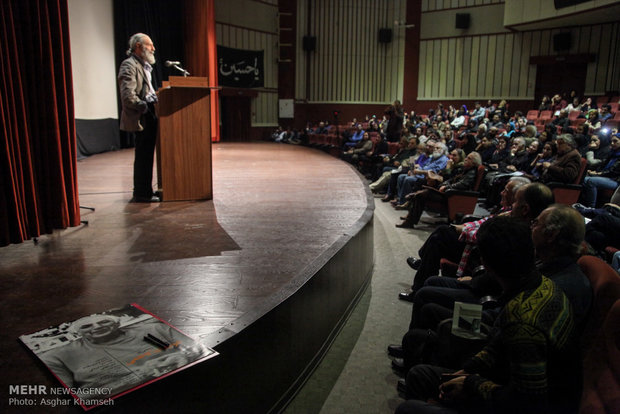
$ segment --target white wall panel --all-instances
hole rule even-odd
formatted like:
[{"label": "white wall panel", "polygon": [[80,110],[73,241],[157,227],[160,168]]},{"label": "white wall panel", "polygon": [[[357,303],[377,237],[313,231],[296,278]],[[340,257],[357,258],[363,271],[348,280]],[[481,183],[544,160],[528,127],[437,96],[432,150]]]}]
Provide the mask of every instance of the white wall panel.
[{"label": "white wall panel", "polygon": [[[307,0],[300,0],[297,9],[297,39],[300,43],[305,35],[317,36],[317,49],[309,54],[298,48],[297,54],[296,99],[311,102],[385,103],[402,98],[404,57],[404,29],[399,29],[394,26],[394,21],[404,14],[405,0],[314,0],[308,17]],[[378,34],[380,27],[393,29],[391,42],[384,44],[378,43]],[[309,81],[309,96],[305,91]]]},{"label": "white wall panel", "polygon": [[570,30],[572,39],[571,54],[593,54],[596,61],[588,64],[585,93],[589,95],[602,95],[607,91],[620,89],[619,81],[620,77],[620,22],[597,25],[571,28],[510,33],[492,33],[485,35],[422,39],[420,47],[419,99],[424,100],[501,98],[512,99],[533,99],[536,76],[536,66],[529,63],[532,56],[550,56],[560,54],[553,51],[553,35]]},{"label": "white wall panel", "polygon": [[89,119],[118,118],[117,97],[118,88],[116,78],[118,68],[115,67],[115,59],[112,0],[69,0],[68,4],[72,70],[75,117],[79,119]]}]

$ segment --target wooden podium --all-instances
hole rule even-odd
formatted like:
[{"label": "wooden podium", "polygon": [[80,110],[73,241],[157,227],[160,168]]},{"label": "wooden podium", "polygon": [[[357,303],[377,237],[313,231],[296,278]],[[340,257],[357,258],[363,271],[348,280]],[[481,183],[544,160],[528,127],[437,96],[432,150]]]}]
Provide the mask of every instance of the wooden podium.
[{"label": "wooden podium", "polygon": [[158,108],[159,126],[157,144],[157,164],[158,186],[163,201],[199,200],[212,199],[212,164],[210,118],[210,90],[207,77],[192,77],[170,76],[168,81],[163,83],[162,87],[158,92],[159,103]]}]

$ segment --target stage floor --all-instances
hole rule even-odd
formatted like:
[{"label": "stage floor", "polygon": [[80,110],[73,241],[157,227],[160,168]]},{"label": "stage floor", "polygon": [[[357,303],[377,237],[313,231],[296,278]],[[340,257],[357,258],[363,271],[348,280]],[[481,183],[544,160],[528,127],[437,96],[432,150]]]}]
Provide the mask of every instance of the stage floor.
[{"label": "stage floor", "polygon": [[3,296],[0,305],[3,390],[10,384],[48,384],[44,370],[18,341],[18,336],[83,316],[135,302],[195,338],[211,339],[215,332],[254,312],[257,319],[265,310],[263,304],[279,296],[283,286],[289,286],[337,241],[353,229],[363,215],[373,208],[362,178],[347,164],[319,151],[304,147],[266,143],[221,143],[213,145],[213,174],[214,198],[210,201],[131,204],[133,149],[95,155],[78,163],[78,180],[81,205],[95,207],[97,211],[82,210],[82,218],[90,223],[41,237],[37,245],[32,241],[0,248],[0,288]]}]

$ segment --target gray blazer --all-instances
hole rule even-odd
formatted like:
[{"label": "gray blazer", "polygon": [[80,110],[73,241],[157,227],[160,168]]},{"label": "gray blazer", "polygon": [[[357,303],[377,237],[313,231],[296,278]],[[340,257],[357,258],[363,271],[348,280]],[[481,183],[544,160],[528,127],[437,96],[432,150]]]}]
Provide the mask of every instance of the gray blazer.
[{"label": "gray blazer", "polygon": [[118,76],[118,80],[122,106],[122,110],[120,124],[120,129],[128,132],[142,131],[143,127],[140,121],[142,116],[147,110],[147,104],[145,100],[148,90],[148,82],[142,62],[133,54],[121,63]]}]

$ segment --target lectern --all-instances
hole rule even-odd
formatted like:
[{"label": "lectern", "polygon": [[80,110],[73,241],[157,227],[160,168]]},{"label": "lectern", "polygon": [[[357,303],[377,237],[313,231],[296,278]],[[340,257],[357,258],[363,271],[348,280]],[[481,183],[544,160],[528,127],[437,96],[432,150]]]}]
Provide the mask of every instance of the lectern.
[{"label": "lectern", "polygon": [[158,92],[159,103],[158,107],[159,127],[157,143],[157,165],[158,185],[163,201],[197,200],[212,199],[212,164],[210,118],[210,90],[207,77],[192,77],[170,76],[168,81],[163,83],[162,87]]}]

